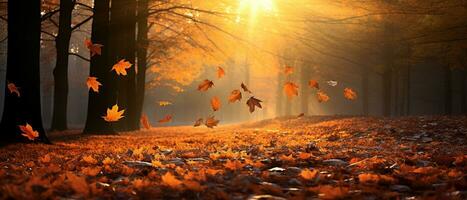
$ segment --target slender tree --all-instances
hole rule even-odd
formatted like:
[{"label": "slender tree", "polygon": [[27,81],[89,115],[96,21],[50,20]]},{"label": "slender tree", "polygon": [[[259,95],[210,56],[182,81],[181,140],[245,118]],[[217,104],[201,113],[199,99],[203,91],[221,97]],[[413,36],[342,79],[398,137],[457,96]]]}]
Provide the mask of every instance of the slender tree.
[{"label": "slender tree", "polygon": [[12,142],[25,141],[25,137],[21,136],[18,125],[30,124],[39,134],[38,139],[43,142],[50,143],[45,133],[42,122],[40,96],[40,58],[41,2],[40,0],[30,0],[26,1],[16,0],[8,2],[8,49],[7,62],[6,85],[13,84],[18,88],[19,94],[10,92],[8,86],[5,90],[5,96],[4,109],[2,119],[0,126],[0,143],[8,143]]}]

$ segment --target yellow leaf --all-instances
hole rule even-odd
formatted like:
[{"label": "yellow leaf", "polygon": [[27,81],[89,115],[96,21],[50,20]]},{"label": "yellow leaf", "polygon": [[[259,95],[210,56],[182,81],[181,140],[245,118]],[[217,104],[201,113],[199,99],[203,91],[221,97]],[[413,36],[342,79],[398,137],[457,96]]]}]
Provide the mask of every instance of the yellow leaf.
[{"label": "yellow leaf", "polygon": [[7,85],[8,91],[9,89],[10,94],[14,93],[18,96],[16,97],[20,97],[21,96],[19,90],[18,86],[17,88],[16,85],[13,83],[8,83]]},{"label": "yellow leaf", "polygon": [[158,102],[159,106],[165,106],[172,105],[172,103],[168,101],[160,101]]},{"label": "yellow leaf", "polygon": [[220,109],[221,105],[220,99],[216,96],[212,98],[211,101],[211,106],[213,110],[214,111],[218,111]]},{"label": "yellow leaf", "polygon": [[112,70],[116,70],[114,71],[118,74],[116,75],[121,75],[125,76],[127,75],[127,71],[126,70],[130,68],[131,68],[132,64],[124,59],[121,60],[117,63],[114,65],[113,64]]},{"label": "yellow leaf", "polygon": [[107,113],[106,116],[101,117],[106,121],[109,122],[115,122],[119,120],[124,117],[123,115],[125,110],[121,110],[121,111],[118,110],[119,108],[117,104],[115,104],[111,109],[107,109]]},{"label": "yellow leaf", "polygon": [[101,83],[97,81],[97,77],[88,77],[86,82],[88,89],[92,89],[93,91],[98,93],[99,91],[99,86],[103,85]]},{"label": "yellow leaf", "polygon": [[22,137],[23,136],[27,138],[32,141],[39,137],[39,133],[37,131],[33,130],[32,126],[27,123],[25,124],[27,125],[22,126],[24,125],[19,125],[19,127],[22,133]]}]

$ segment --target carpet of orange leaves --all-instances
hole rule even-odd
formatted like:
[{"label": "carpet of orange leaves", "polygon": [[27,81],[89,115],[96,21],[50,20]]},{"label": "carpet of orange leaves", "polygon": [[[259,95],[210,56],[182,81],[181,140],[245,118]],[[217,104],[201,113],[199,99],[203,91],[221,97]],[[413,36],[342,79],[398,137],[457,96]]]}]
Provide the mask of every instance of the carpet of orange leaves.
[{"label": "carpet of orange leaves", "polygon": [[181,199],[303,199],[310,198],[331,199],[344,198],[349,199],[374,198],[393,199],[401,198],[418,199],[467,199],[467,185],[465,173],[467,169],[467,117],[417,117],[389,119],[350,117],[302,117],[298,118],[282,118],[238,125],[221,126],[215,129],[183,127],[156,128],[144,131],[114,135],[82,135],[77,131],[51,134],[54,145],[36,144],[15,144],[0,149],[0,198],[31,199],[94,199]]}]

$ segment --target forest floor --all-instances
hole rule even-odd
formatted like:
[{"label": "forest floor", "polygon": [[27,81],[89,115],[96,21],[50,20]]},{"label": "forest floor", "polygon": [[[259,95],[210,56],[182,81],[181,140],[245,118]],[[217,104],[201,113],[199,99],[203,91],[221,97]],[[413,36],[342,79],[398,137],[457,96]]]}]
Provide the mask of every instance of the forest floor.
[{"label": "forest floor", "polygon": [[283,118],[236,125],[222,126],[214,129],[187,127],[167,127],[117,135],[81,135],[79,131],[73,131],[50,134],[54,145],[36,144],[16,144],[0,148],[0,198],[31,199],[87,199],[91,198],[108,199],[292,199],[336,199],[340,198],[353,199],[467,199],[467,117],[413,117],[385,119],[381,118],[345,117],[322,117]]}]

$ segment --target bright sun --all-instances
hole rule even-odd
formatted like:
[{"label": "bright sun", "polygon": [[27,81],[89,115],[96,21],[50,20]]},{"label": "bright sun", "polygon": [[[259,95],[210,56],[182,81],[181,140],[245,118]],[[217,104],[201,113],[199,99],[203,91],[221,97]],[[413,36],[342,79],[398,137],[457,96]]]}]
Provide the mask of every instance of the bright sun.
[{"label": "bright sun", "polygon": [[248,9],[250,10],[250,14],[255,15],[257,15],[259,11],[266,12],[272,12],[274,9],[274,4],[273,0],[239,0],[239,12],[243,12]]}]

